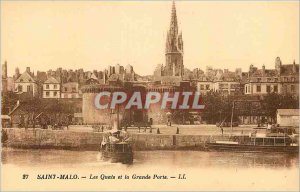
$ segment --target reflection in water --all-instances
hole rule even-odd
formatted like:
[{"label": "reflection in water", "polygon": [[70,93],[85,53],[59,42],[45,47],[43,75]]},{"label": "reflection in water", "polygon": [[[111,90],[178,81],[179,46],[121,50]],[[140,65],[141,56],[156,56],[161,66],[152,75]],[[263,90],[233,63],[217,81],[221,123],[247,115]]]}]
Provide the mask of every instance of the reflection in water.
[{"label": "reflection in water", "polygon": [[160,165],[167,164],[167,165],[171,164],[174,166],[197,168],[197,167],[202,168],[216,167],[229,168],[242,168],[273,167],[298,167],[299,160],[297,154],[271,153],[245,153],[223,152],[211,152],[189,151],[155,151],[153,152],[140,152],[135,155],[135,157],[139,163],[144,164],[145,160],[148,164],[150,163],[154,164],[158,162]]},{"label": "reflection in water", "polygon": [[289,168],[293,167],[297,169],[299,162],[298,154],[272,153],[245,153],[223,152],[184,151],[138,151],[134,152],[134,161],[132,165],[124,165],[117,163],[111,163],[103,159],[100,152],[94,151],[79,151],[57,150],[27,150],[19,149],[3,148],[2,153],[2,163],[28,167],[34,166],[43,167],[74,167],[83,166],[87,168],[100,167],[112,168],[114,167],[125,166],[131,169],[150,166],[157,166],[162,168],[166,167],[195,168],[207,168],[211,167],[230,168]]}]

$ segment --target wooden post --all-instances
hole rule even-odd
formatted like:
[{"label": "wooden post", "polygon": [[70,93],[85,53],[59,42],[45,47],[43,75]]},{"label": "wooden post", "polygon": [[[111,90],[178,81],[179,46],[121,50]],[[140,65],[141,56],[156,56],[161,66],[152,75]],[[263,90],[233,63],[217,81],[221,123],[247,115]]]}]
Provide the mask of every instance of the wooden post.
[{"label": "wooden post", "polygon": [[231,134],[232,136],[233,126],[233,119],[234,105],[234,100],[233,103],[231,116]]}]

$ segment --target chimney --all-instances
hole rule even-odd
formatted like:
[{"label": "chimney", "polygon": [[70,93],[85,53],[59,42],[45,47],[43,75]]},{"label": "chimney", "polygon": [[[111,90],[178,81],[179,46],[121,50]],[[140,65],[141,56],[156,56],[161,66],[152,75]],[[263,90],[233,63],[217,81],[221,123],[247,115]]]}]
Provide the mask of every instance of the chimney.
[{"label": "chimney", "polygon": [[2,66],[2,78],[5,79],[7,78],[7,62],[6,60]]},{"label": "chimney", "polygon": [[26,67],[26,73],[27,71],[30,75],[30,67]]},{"label": "chimney", "polygon": [[262,68],[262,73],[265,74],[265,65],[263,65]]},{"label": "chimney", "polygon": [[293,66],[293,73],[297,73],[297,70],[295,61],[294,59]]},{"label": "chimney", "polygon": [[16,69],[15,67],[15,72],[14,79],[15,81],[18,77],[19,79],[20,74],[18,66]]},{"label": "chimney", "polygon": [[275,68],[278,74],[280,75],[281,73],[281,68],[282,62],[280,58],[281,57],[277,57],[275,61]]},{"label": "chimney", "polygon": [[104,73],[103,78],[103,82],[105,85],[107,80],[106,77],[106,73]]},{"label": "chimney", "polygon": [[236,68],[235,72],[236,74],[237,75],[241,77],[242,77],[242,69],[240,68]]},{"label": "chimney", "polygon": [[251,64],[249,68],[249,73],[253,73],[254,71],[253,72],[254,68],[253,64]]}]

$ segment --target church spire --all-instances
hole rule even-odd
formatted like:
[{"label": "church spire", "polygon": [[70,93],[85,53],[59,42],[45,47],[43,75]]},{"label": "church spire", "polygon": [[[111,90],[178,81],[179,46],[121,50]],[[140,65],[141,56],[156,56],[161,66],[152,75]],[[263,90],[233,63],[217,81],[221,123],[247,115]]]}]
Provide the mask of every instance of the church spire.
[{"label": "church spire", "polygon": [[[178,50],[178,48],[180,49],[182,48],[181,43],[182,39],[177,39],[179,38],[178,33],[178,24],[176,10],[175,1],[173,0],[172,4],[171,19],[170,23],[170,27],[167,33],[166,44],[166,53],[169,52],[173,52],[180,51],[182,50]],[[180,44],[179,46],[177,45]]]},{"label": "church spire", "polygon": [[176,36],[177,36],[178,32],[178,25],[176,11],[175,1],[173,0],[172,9],[171,15],[170,30],[170,34]]},{"label": "church spire", "polygon": [[171,17],[170,27],[167,33],[166,44],[165,54],[166,58],[166,64],[165,69],[163,73],[166,76],[181,76],[184,74],[183,57],[183,46],[182,33],[178,34],[178,24],[176,10],[175,1],[173,0],[172,6]]}]

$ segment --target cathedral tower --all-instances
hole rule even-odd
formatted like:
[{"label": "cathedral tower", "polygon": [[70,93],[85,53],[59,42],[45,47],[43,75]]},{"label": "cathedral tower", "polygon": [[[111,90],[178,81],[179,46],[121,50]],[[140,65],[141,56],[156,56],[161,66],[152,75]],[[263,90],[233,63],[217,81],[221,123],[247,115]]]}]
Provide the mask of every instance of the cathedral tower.
[{"label": "cathedral tower", "polygon": [[184,72],[183,57],[183,44],[182,35],[181,31],[179,34],[178,29],[178,25],[176,11],[175,2],[173,1],[171,16],[170,28],[169,29],[167,33],[166,46],[165,53],[166,59],[166,63],[163,75],[166,76],[183,76]]}]

